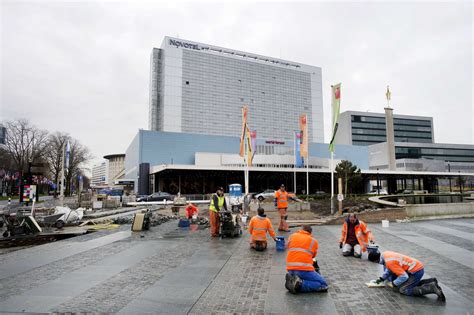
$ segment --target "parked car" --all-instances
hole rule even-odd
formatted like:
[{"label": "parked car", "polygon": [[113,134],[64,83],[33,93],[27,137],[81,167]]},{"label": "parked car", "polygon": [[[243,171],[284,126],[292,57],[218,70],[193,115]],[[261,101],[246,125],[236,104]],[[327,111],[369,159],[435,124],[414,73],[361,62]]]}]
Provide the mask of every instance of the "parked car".
[{"label": "parked car", "polygon": [[388,195],[388,193],[385,189],[381,188],[383,189],[373,189],[366,194],[373,195],[378,195],[376,194],[383,195]]},{"label": "parked car", "polygon": [[272,189],[268,189],[264,191],[255,195],[255,198],[259,200],[260,201],[262,201],[266,199],[273,199],[275,195],[275,190]]},{"label": "parked car", "polygon": [[163,200],[171,201],[173,200],[173,196],[166,192],[156,192],[152,194],[148,196],[147,195],[145,200],[145,198],[137,198],[138,203],[139,202],[141,202],[148,201],[146,202],[157,201],[165,201]]},{"label": "parked car", "polygon": [[320,196],[325,196],[328,194],[326,192],[322,191],[317,191],[316,190],[315,195]]}]

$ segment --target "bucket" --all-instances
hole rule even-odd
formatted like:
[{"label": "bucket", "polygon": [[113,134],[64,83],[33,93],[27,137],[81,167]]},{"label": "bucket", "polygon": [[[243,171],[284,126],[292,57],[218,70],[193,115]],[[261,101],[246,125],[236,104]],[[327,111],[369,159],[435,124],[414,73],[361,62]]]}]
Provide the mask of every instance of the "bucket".
[{"label": "bucket", "polygon": [[276,239],[276,250],[279,251],[284,251],[285,249],[285,238],[281,236],[277,236]]},{"label": "bucket", "polygon": [[382,220],[382,227],[387,228],[389,227],[389,220]]},{"label": "bucket", "polygon": [[187,219],[180,219],[178,225],[178,227],[189,227],[190,225],[190,221]]},{"label": "bucket", "polygon": [[247,216],[245,215],[241,217],[242,223],[244,223],[244,225],[247,221]]}]

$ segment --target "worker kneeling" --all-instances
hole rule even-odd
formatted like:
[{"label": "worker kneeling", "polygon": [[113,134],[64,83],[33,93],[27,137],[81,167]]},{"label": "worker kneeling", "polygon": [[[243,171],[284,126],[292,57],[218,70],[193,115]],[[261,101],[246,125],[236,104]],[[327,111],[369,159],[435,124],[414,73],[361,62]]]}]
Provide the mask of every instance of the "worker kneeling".
[{"label": "worker kneeling", "polygon": [[378,262],[384,266],[384,272],[380,278],[375,283],[380,283],[387,280],[391,282],[391,285],[394,291],[409,296],[422,296],[428,294],[435,294],[438,296],[438,300],[443,302],[446,300],[443,292],[440,286],[439,286],[436,278],[421,280],[424,274],[424,265],[418,260],[402,254],[391,251],[386,251],[381,254],[377,252],[369,254],[369,261]]},{"label": "worker kneeling", "polygon": [[318,241],[311,236],[312,230],[311,226],[303,225],[302,229],[291,235],[288,242],[288,252],[286,261],[287,269],[285,288],[294,294],[300,292],[326,292],[328,288],[328,285],[325,279],[315,271],[313,259],[317,255],[318,245]]},{"label": "worker kneeling", "polygon": [[267,243],[266,234],[269,233],[272,238],[276,241],[276,235],[270,220],[266,216],[264,213],[264,209],[260,208],[257,211],[257,216],[253,217],[249,223],[248,230],[251,235],[250,246],[258,251],[264,251],[267,247]]},{"label": "worker kneeling", "polygon": [[367,247],[369,243],[373,243],[373,237],[371,231],[367,227],[366,223],[362,221],[358,220],[356,214],[352,213],[346,218],[343,224],[342,233],[339,246],[342,250],[343,256],[348,256],[353,255],[357,258],[361,258],[362,254],[367,251]]}]

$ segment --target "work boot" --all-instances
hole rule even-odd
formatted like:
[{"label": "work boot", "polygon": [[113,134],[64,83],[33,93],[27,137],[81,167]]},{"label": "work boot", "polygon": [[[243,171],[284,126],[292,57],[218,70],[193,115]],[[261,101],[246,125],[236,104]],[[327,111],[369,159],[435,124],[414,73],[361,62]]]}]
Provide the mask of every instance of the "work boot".
[{"label": "work boot", "polygon": [[431,278],[427,279],[424,279],[419,282],[418,286],[421,286],[425,284],[433,282],[438,286],[438,282],[436,278]]},{"label": "work boot", "polygon": [[302,284],[302,280],[296,275],[290,275],[291,278],[290,279],[288,286],[289,290],[292,294],[296,294],[300,289]]},{"label": "work boot", "polygon": [[424,285],[413,288],[412,292],[414,296],[421,296],[434,293],[438,296],[438,301],[446,302],[446,299],[442,290],[442,289],[433,282],[429,282],[431,283],[425,283]]},{"label": "work boot", "polygon": [[288,273],[287,273],[285,277],[285,287],[289,292],[290,290],[290,285],[292,276]]}]

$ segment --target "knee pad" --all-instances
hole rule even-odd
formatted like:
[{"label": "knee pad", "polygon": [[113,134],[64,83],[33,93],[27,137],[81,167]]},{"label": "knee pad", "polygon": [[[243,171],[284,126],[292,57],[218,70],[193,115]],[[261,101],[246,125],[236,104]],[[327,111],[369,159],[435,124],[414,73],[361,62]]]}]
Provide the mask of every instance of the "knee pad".
[{"label": "knee pad", "polygon": [[350,250],[349,252],[345,251],[347,252],[343,252],[342,255],[345,256],[350,256],[351,254]]}]

